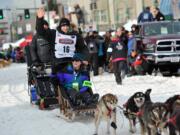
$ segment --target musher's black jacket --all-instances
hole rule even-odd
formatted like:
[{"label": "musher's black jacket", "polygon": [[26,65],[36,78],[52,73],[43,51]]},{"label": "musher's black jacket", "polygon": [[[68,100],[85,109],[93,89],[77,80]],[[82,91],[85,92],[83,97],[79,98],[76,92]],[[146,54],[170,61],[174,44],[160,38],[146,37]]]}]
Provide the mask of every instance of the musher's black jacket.
[{"label": "musher's black jacket", "polygon": [[[51,29],[49,29],[45,30],[43,26],[43,18],[37,18],[36,23],[36,29],[38,34],[43,36],[52,46],[52,50],[54,53],[55,47],[54,49],[55,45],[56,31],[57,30]],[[87,60],[89,59],[89,52],[87,46],[85,44],[83,37],[76,32],[70,32],[65,35],[74,35],[78,38],[77,39],[75,46],[75,53],[80,53],[84,55],[84,59]],[[57,59],[56,57],[55,61],[59,62],[57,63],[62,63],[66,62],[71,61],[71,58],[63,58]],[[59,33],[66,34],[60,30],[60,26],[58,26],[57,29]],[[53,54],[53,58],[55,58],[54,56]]]},{"label": "musher's black jacket", "polygon": [[47,40],[46,41],[44,37],[37,34],[33,37],[30,47],[31,57],[33,63],[50,63],[52,60],[52,53],[51,49],[52,51],[51,46],[52,46]]}]

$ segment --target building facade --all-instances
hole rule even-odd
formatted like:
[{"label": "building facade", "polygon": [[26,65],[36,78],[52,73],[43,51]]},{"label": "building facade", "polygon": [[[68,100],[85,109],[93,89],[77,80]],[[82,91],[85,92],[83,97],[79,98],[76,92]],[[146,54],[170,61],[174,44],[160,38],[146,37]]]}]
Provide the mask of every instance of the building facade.
[{"label": "building facade", "polygon": [[[124,24],[125,23],[129,20],[136,20],[137,17],[141,11],[142,11],[143,7],[150,6],[154,5],[154,1],[156,0],[65,0],[57,0],[57,2],[59,2],[73,8],[73,7],[75,4],[79,4],[79,5],[83,10],[85,17],[86,26],[90,26],[90,25],[94,27],[100,31],[104,31],[108,29],[114,29],[120,25]],[[92,4],[95,3],[95,5]]]},{"label": "building facade", "polygon": [[[0,33],[0,46],[4,43],[8,42],[12,42],[17,40],[21,38],[30,33],[34,33],[35,29],[35,21],[36,17],[35,12],[36,14],[36,9],[42,6],[42,1],[40,0],[30,0],[26,1],[22,0],[8,0],[1,2],[0,9],[4,10],[3,11],[4,18],[0,20],[0,31],[4,31]],[[27,9],[29,10],[30,17],[29,19],[25,19],[24,10]]]}]

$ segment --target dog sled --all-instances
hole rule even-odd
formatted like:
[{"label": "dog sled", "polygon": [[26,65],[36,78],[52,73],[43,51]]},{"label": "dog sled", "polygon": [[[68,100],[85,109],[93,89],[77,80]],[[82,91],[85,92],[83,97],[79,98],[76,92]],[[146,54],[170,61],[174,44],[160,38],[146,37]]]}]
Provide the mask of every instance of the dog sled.
[{"label": "dog sled", "polygon": [[32,63],[31,56],[29,48],[29,46],[26,46],[25,50],[27,55],[25,56],[27,56],[26,61],[27,59],[27,67],[28,85],[28,92],[30,96],[30,103],[38,105],[40,109],[53,109],[58,107],[58,103],[57,94],[55,93],[55,89],[53,84],[52,84],[50,76],[49,76],[51,72],[51,64],[45,63],[37,65],[35,65]]},{"label": "dog sled", "polygon": [[[93,94],[93,92],[91,88],[90,87],[87,91],[93,98],[93,100],[95,96],[97,100],[95,100],[96,102],[91,103],[87,105],[86,103],[83,103],[83,100],[80,100],[81,103],[80,104],[76,104],[74,101],[75,98],[76,100],[76,97],[72,97],[68,94],[66,87],[62,84],[61,85],[59,81],[56,77],[52,76],[52,79],[56,79],[52,81],[55,83],[53,84],[55,84],[58,97],[59,108],[60,112],[57,116],[68,121],[72,121],[74,120],[76,116],[78,116],[82,114],[85,114],[86,116],[90,115],[89,116],[93,115],[96,108],[97,102],[98,102],[99,94]],[[58,61],[54,61],[53,66],[53,73],[56,74],[66,72],[66,66],[71,63],[71,60],[67,60],[67,61],[60,62]],[[83,72],[88,75],[88,69],[85,65],[84,67],[82,67]],[[74,96],[76,96],[79,94],[79,95],[82,99],[83,97],[80,93],[76,93],[78,94]]]},{"label": "dog sled", "polygon": [[[59,117],[69,121],[73,121],[75,118],[77,116],[81,114],[90,115],[90,116],[92,115],[93,117],[94,112],[97,107],[97,103],[98,101],[94,103],[87,105],[81,104],[77,106],[78,105],[73,105],[73,104],[70,98],[67,94],[65,90],[64,90],[62,86],[58,86],[58,98],[60,113],[58,116]],[[92,90],[90,89],[91,94],[93,94]]]}]

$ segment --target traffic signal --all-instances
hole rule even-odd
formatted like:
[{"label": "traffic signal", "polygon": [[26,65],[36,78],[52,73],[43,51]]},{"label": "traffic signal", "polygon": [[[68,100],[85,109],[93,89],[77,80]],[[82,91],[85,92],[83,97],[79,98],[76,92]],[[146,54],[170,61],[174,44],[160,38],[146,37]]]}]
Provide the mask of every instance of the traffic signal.
[{"label": "traffic signal", "polygon": [[29,9],[25,9],[24,11],[24,15],[25,19],[30,19],[30,16]]},{"label": "traffic signal", "polygon": [[3,14],[3,10],[1,8],[0,11],[0,19],[3,19],[4,18]]}]

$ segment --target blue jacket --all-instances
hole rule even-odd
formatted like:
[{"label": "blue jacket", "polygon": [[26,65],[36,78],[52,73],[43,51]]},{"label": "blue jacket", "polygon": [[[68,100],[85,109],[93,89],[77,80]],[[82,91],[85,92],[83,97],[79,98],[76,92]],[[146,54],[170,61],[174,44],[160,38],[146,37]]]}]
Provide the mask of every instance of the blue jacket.
[{"label": "blue jacket", "polygon": [[130,38],[128,40],[128,56],[130,56],[132,51],[134,51],[132,50],[136,51],[136,41],[134,37]]},{"label": "blue jacket", "polygon": [[153,16],[151,12],[147,10],[145,10],[141,13],[140,14],[138,17],[138,23],[148,22],[153,21]]},{"label": "blue jacket", "polygon": [[90,80],[88,76],[88,75],[83,72],[80,71],[76,72],[71,65],[68,65],[65,72],[60,72],[55,75],[51,75],[51,77],[56,77],[59,81],[60,85],[64,87],[66,90],[70,90],[75,89],[73,85],[75,83],[77,84],[78,82],[78,88],[79,92],[86,92],[84,91],[88,90],[89,87],[85,86],[83,86],[84,81],[88,81]]}]

